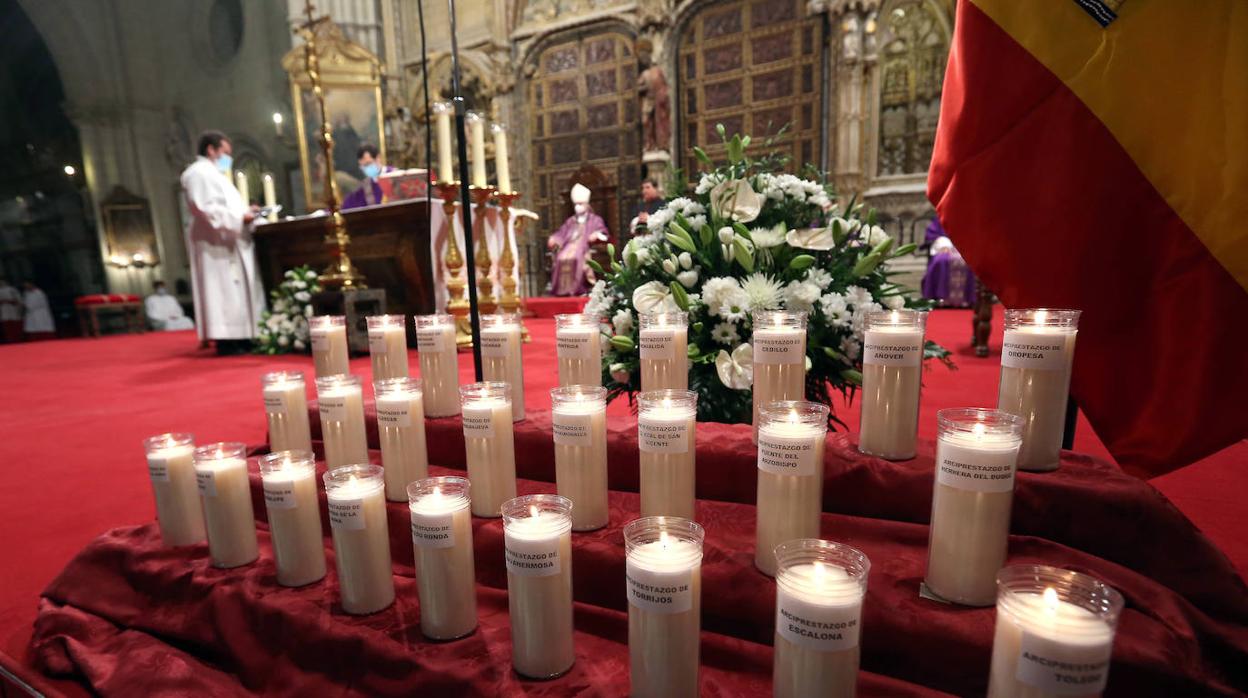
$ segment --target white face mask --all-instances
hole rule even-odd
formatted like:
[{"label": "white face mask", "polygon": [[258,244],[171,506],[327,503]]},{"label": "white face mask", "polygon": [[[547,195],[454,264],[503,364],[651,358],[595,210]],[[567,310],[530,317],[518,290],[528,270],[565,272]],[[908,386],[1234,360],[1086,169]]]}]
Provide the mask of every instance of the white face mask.
[{"label": "white face mask", "polygon": [[577,216],[584,215],[586,212],[588,207],[587,204],[580,203],[576,203],[574,206],[574,210]]}]

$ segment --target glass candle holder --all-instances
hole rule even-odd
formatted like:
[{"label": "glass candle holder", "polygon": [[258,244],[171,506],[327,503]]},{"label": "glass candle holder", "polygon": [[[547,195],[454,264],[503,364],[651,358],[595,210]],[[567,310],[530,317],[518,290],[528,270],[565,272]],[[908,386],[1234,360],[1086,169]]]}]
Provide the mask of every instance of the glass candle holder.
[{"label": "glass candle holder", "polygon": [[684,390],[688,388],[689,361],[688,356],[688,315],[684,312],[662,312],[639,315],[639,345],[641,380],[641,390],[645,392],[665,389]]},{"label": "glass candle holder", "polygon": [[192,456],[200,495],[212,564],[222,568],[233,568],[251,563],[258,558],[258,546],[247,465],[245,443],[215,443],[196,448]]},{"label": "glass candle holder", "polygon": [[930,591],[943,599],[964,605],[981,606],[992,605],[996,598],[996,575],[1006,560],[1014,484],[1015,464],[1021,440],[1022,419],[998,410],[966,408],[941,410],[937,413],[938,429],[935,477],[925,583]]},{"label": "glass candle holder", "polygon": [[423,382],[425,414],[429,417],[447,417],[459,414],[460,403],[458,394],[459,386],[455,318],[449,314],[433,314],[415,317],[415,321],[421,376]]},{"label": "glass candle holder", "polygon": [[407,488],[410,483],[428,477],[428,459],[424,417],[422,384],[420,379],[396,378],[377,382],[374,386],[376,412],[386,487],[386,498],[391,501],[408,501]]},{"label": "glass candle holder", "polygon": [[777,600],[774,642],[774,695],[781,698],[802,698],[808,696],[853,698],[857,684],[860,654],[859,642],[863,604],[867,587],[870,561],[861,551],[843,544],[819,539],[799,539],[785,542],[775,547]]},{"label": "glass candle holder", "polygon": [[268,427],[270,449],[274,451],[296,450],[311,451],[310,419],[307,406],[306,387],[303,373],[298,371],[280,371],[265,374],[262,379],[262,391]]},{"label": "glass candle holder", "polygon": [[313,356],[316,377],[319,378],[349,373],[349,350],[347,340],[345,316],[313,316],[309,321],[309,333]]},{"label": "glass candle holder", "polygon": [[783,542],[800,538],[818,538],[820,531],[820,520],[822,509],[823,459],[829,409],[826,405],[803,401],[779,401],[761,407],[758,428],[758,473],[756,519],[756,567],[768,575],[775,575],[775,546]]},{"label": "glass candle holder", "polygon": [[326,464],[330,468],[357,463],[367,463],[369,459],[361,385],[358,377],[351,375],[336,375],[317,379],[318,407],[322,430],[322,438]]},{"label": "glass candle holder", "polygon": [[395,378],[405,378],[409,376],[409,365],[407,349],[406,324],[406,315],[380,315],[366,317],[373,382]]},{"label": "glass candle holder", "polygon": [[588,386],[602,386],[601,347],[599,317],[588,314],[561,314],[555,316],[556,324],[556,340],[559,386],[583,385]]},{"label": "glass candle holder", "polygon": [[1043,565],[1016,565],[1002,568],[997,575],[997,611],[988,694],[989,698],[1069,696],[1100,696],[1106,686],[1117,622],[1124,604],[1122,595],[1099,580],[1080,573]]},{"label": "glass candle holder", "polygon": [[483,377],[485,381],[509,383],[512,391],[513,421],[522,421],[525,417],[525,400],[522,351],[523,343],[523,332],[519,313],[500,313],[480,316],[481,328],[480,333]]},{"label": "glass candle holder", "polygon": [[573,531],[594,530],[605,526],[609,521],[606,422],[606,389],[596,386],[567,386],[551,390],[553,435],[555,447],[556,480],[558,493],[570,499],[575,505],[572,521]]},{"label": "glass candle holder", "polygon": [[926,312],[914,310],[890,310],[868,313],[865,318],[859,451],[892,461],[914,458],[917,434]]},{"label": "glass candle holder", "polygon": [[470,384],[460,388],[461,405],[466,454],[466,465],[469,478],[473,484],[472,510],[474,515],[484,517],[498,517],[503,503],[516,496],[515,455],[514,435],[512,423],[510,386],[505,383],[484,382]]},{"label": "glass candle holder", "polygon": [[695,519],[697,393],[687,390],[659,390],[641,393],[638,397],[638,434],[640,469],[640,507],[642,516],[670,516]]},{"label": "glass candle holder", "polygon": [[553,678],[566,672],[574,663],[571,535],[573,506],[571,501],[559,495],[528,495],[509,500],[502,506],[509,609],[513,648],[513,666],[518,673],[529,678]]},{"label": "glass candle holder", "polygon": [[333,469],[323,475],[343,610],[349,614],[366,615],[385,609],[393,602],[395,594],[392,575],[383,469],[377,465],[355,464]]},{"label": "glass candle holder", "polygon": [[408,485],[407,490],[410,511],[422,634],[434,640],[449,640],[471,634],[477,625],[474,555],[470,505],[470,482],[463,477],[434,477],[419,480]]},{"label": "glass candle holder", "polygon": [[185,433],[166,433],[144,439],[144,444],[159,526],[163,544],[170,547],[197,544],[206,540],[203,514],[193,462],[193,436]]},{"label": "glass candle holder", "polygon": [[1018,458],[1018,469],[1033,471],[1052,471],[1059,466],[1076,338],[1081,311],[1048,309],[1010,309],[1005,311],[1005,325],[998,409],[1020,416],[1024,420],[1023,441]]},{"label": "glass candle holder", "polygon": [[319,506],[315,459],[311,451],[288,451],[272,452],[261,457],[259,462],[262,484],[279,584],[291,587],[303,586],[320,580],[326,575],[326,563]]},{"label": "glass candle holder", "polygon": [[[773,311],[757,311],[752,314],[753,380],[752,388],[754,437],[757,441],[761,407],[773,402],[802,400],[805,396],[805,365],[807,318],[805,312]],[[771,558],[770,552],[765,556]]]},{"label": "glass candle holder", "polygon": [[700,628],[701,567],[704,532],[699,524],[681,517],[652,516],[634,520],[623,528],[626,553],[626,586],[629,605],[629,640],[631,696],[698,696]]}]

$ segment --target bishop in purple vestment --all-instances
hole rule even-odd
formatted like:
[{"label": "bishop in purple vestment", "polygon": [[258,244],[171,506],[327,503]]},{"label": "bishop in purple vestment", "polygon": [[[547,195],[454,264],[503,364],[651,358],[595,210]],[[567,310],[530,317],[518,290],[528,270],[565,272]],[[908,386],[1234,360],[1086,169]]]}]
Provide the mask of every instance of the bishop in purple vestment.
[{"label": "bishop in purple vestment", "polygon": [[590,190],[578,183],[573,188],[571,196],[575,212],[548,240],[548,247],[556,251],[552,268],[551,293],[556,296],[567,296],[582,295],[588,292],[589,284],[586,278],[586,261],[589,257],[591,243],[609,240],[609,232],[604,220],[589,206]]},{"label": "bishop in purple vestment", "polygon": [[934,218],[927,228],[925,245],[931,249],[927,270],[922,280],[921,288],[923,297],[939,301],[941,305],[948,307],[969,307],[974,305],[976,294],[974,275],[948,237],[939,221]]},{"label": "bishop in purple vestment", "polygon": [[371,143],[364,143],[358,148],[357,155],[359,167],[364,177],[362,185],[344,199],[340,209],[345,210],[380,204],[383,197],[381,188],[377,180],[382,173],[393,171],[395,168],[383,165],[378,159],[379,149]]}]

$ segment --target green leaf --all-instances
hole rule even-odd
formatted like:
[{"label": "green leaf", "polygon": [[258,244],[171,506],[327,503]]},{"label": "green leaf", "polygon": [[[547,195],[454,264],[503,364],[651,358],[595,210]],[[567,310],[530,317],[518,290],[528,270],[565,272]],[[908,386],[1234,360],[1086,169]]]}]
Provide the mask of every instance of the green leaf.
[{"label": "green leaf", "polygon": [[709,157],[701,147],[694,146],[693,150],[696,158],[705,165],[712,168],[714,167],[712,160]]},{"label": "green leaf", "polygon": [[739,235],[752,243],[753,242],[751,233],[742,223],[734,222],[732,226],[735,232]]},{"label": "green leaf", "polygon": [[839,219],[834,219],[832,223],[832,235],[835,245],[839,246],[844,242],[847,236],[847,232],[841,225]]},{"label": "green leaf", "polygon": [[636,253],[632,251],[629,251],[626,256],[626,262],[629,268],[634,270],[639,266],[639,261]]},{"label": "green leaf", "polygon": [[735,164],[740,162],[743,157],[743,150],[741,138],[737,133],[727,144],[727,155],[730,163]]},{"label": "green leaf", "polygon": [[881,256],[871,253],[861,258],[852,269],[851,273],[854,278],[859,278],[867,275],[873,272],[878,266],[882,260]]},{"label": "green leaf", "polygon": [[708,224],[703,224],[700,231],[700,238],[702,246],[706,247],[710,245],[714,239],[714,232]]},{"label": "green leaf", "polygon": [[615,247],[613,243],[608,243],[606,247],[608,259],[614,260],[616,251]]},{"label": "green leaf", "polygon": [[893,258],[904,256],[912,253],[917,249],[917,245],[914,243],[909,243],[902,246],[895,251],[892,255]]},{"label": "green leaf", "polygon": [[[668,233],[664,235],[668,242],[681,249],[691,253],[696,253],[696,248],[689,238],[680,236],[673,233]],[[672,228],[676,228],[675,223]]]},{"label": "green leaf", "polygon": [[841,354],[832,349],[828,347],[823,347],[823,350],[826,356],[834,360],[842,360],[843,358]]},{"label": "green leaf", "polygon": [[722,139],[726,141],[726,129],[722,123],[717,123],[715,128],[717,133]]},{"label": "green leaf", "polygon": [[691,253],[696,252],[697,245],[694,241],[692,236],[688,231],[688,223],[682,225],[678,223],[673,223],[668,225],[672,233],[680,237],[685,244],[677,244],[677,246]]},{"label": "green leaf", "polygon": [[586,262],[589,267],[593,269],[596,274],[601,275],[605,275],[604,271],[600,264],[595,260],[591,259],[587,259]]},{"label": "green leaf", "polygon": [[744,241],[739,238],[734,238],[732,245],[735,259],[745,270],[748,274],[754,270],[754,261],[752,256]]},{"label": "green leaf", "polygon": [[889,239],[876,245],[871,251],[870,254],[883,256],[886,255],[894,243],[894,240],[890,237]]},{"label": "green leaf", "polygon": [[751,136],[747,135],[742,138],[742,148],[748,148],[749,145],[752,139]]},{"label": "green leaf", "polygon": [[704,323],[700,322],[695,322],[692,326],[693,331],[696,333],[701,333],[704,328]]},{"label": "green leaf", "polygon": [[612,272],[615,274],[619,274],[623,272],[623,267],[617,262],[612,261],[611,266]]},{"label": "green leaf", "polygon": [[875,224],[876,220],[876,209],[872,208],[868,212],[867,216],[865,220],[866,225],[871,226]]},{"label": "green leaf", "polygon": [[674,300],[679,308],[683,311],[688,311],[689,307],[689,298],[683,286],[678,281],[672,281],[669,284]]},{"label": "green leaf", "polygon": [[803,270],[813,265],[817,261],[816,258],[810,255],[803,254],[795,257],[790,262],[789,267],[794,270]]},{"label": "green leaf", "polygon": [[853,369],[845,369],[840,372],[841,377],[849,383],[856,385],[862,385],[862,373]]},{"label": "green leaf", "polygon": [[622,351],[630,352],[636,347],[633,341],[630,337],[619,335],[614,335],[610,340],[612,346]]}]

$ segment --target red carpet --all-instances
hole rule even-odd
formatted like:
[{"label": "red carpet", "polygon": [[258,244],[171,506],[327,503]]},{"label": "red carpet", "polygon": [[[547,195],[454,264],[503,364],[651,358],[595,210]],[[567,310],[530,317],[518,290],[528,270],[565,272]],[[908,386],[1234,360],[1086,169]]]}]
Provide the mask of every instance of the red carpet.
[{"label": "red carpet", "polygon": [[[8,398],[0,408],[7,438],[0,440],[0,455],[13,476],[0,493],[0,505],[6,513],[0,540],[7,561],[0,573],[0,651],[16,659],[24,656],[39,593],[72,556],[97,534],[116,526],[150,521],[154,515],[140,444],[141,438],[162,430],[192,431],[200,442],[230,440],[259,443],[264,440],[264,423],[258,395],[259,377],[265,371],[286,368],[311,369],[309,357],[217,357],[198,349],[190,332],[50,342],[0,347],[0,392]],[[1248,462],[1248,445],[1242,443],[1210,458],[1153,482],[1229,555],[1241,573],[1248,569],[1248,536],[1239,515],[1248,487],[1236,467]],[[969,350],[969,312],[940,310],[931,317],[930,336],[957,350],[958,372],[934,366],[926,376],[921,434],[933,438],[935,408],[994,404],[999,358],[975,359]],[[546,406],[544,391],[555,384],[551,320],[530,320],[534,343],[526,347],[528,392],[534,404]],[[1076,437],[1076,450],[1105,458],[1106,451],[1083,419]],[[840,406],[840,414],[853,428],[857,422],[854,409]],[[368,359],[355,359],[354,370],[367,375]],[[464,376],[471,375],[469,359],[460,357]]]}]

